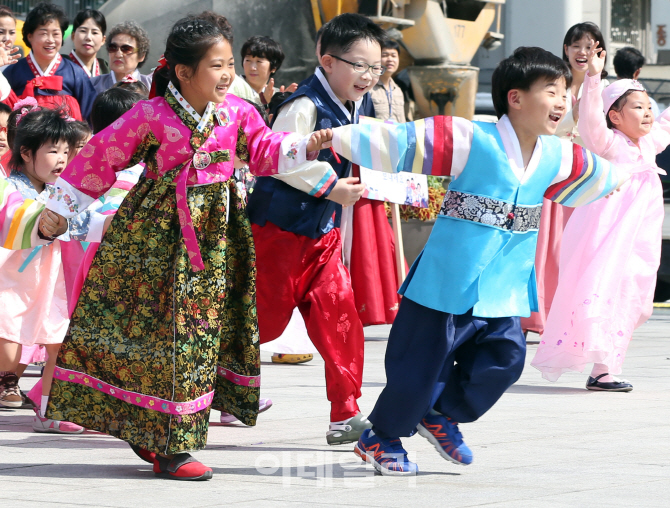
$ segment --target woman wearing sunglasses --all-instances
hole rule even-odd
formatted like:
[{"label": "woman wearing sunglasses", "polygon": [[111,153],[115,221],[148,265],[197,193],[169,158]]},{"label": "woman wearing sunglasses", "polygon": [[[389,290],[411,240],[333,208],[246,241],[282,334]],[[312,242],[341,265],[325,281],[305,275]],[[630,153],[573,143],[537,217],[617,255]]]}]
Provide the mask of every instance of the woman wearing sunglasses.
[{"label": "woman wearing sunglasses", "polygon": [[107,74],[96,77],[91,80],[97,92],[100,93],[110,88],[125,78],[129,80],[140,81],[150,89],[152,76],[140,74],[138,69],[144,64],[150,49],[150,42],[147,32],[135,22],[127,21],[114,26],[107,37],[107,50],[109,54],[109,64],[111,71]]}]

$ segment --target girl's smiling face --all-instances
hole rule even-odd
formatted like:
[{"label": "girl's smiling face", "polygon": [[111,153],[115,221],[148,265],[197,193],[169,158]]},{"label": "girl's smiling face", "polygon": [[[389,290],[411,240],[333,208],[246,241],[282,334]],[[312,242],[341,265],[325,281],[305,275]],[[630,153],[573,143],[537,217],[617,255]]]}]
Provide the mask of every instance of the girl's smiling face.
[{"label": "girl's smiling face", "polygon": [[234,58],[231,45],[227,40],[223,39],[213,44],[198,64],[196,71],[185,65],[177,64],[175,71],[180,82],[181,93],[193,108],[201,114],[205,111],[208,102],[220,103],[224,101],[227,92],[235,77]]},{"label": "girl's smiling face", "polygon": [[626,101],[621,110],[617,111],[610,109],[608,116],[615,128],[627,136],[632,141],[637,144],[640,138],[650,132],[654,121],[650,100],[646,92],[642,91],[635,91],[626,96]]},{"label": "girl's smiling face", "polygon": [[68,160],[69,146],[67,140],[62,139],[57,141],[49,140],[38,149],[34,154],[22,147],[21,154],[24,162],[24,166],[22,170],[31,181],[37,190],[43,189],[45,183],[54,183],[65,168]]},{"label": "girl's smiling face", "polygon": [[37,27],[35,31],[26,36],[31,46],[31,50],[40,64],[47,63],[53,60],[61,49],[62,43],[62,35],[61,28],[56,20],[50,20],[45,24]]}]

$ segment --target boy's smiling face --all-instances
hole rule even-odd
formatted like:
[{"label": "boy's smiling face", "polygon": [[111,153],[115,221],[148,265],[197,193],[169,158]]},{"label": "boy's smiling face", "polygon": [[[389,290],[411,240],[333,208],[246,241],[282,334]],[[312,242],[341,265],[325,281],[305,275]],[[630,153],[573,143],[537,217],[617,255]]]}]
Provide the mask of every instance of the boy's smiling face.
[{"label": "boy's smiling face", "polygon": [[[343,104],[349,101],[356,101],[360,99],[375,86],[379,78],[369,70],[362,74],[355,71],[352,65],[326,54],[321,59],[321,63],[326,74],[327,79],[334,93]],[[376,66],[381,65],[381,47],[377,42],[367,39],[362,39],[355,42],[347,52],[342,54],[331,53],[341,58],[353,62],[362,62],[366,64]]]},{"label": "boy's smiling face", "polygon": [[563,77],[555,80],[538,79],[527,91],[514,89],[508,93],[509,107],[509,112],[523,122],[525,130],[534,135],[554,135],[557,128],[566,111],[566,83]]}]

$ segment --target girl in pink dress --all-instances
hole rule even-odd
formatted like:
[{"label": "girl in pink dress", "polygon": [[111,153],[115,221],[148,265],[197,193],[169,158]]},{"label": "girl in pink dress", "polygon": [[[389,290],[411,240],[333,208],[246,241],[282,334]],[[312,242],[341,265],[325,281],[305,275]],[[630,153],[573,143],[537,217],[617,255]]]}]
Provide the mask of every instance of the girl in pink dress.
[{"label": "girl in pink dress", "polygon": [[[561,242],[564,229],[574,209],[545,199],[543,203],[537,246],[535,265],[537,284],[538,312],[533,312],[529,318],[521,318],[521,325],[524,331],[533,331],[543,335],[546,321],[558,283]],[[566,112],[554,134],[583,146],[577,127],[580,100],[582,96],[582,86],[588,65],[588,52],[596,43],[605,50],[604,38],[598,26],[587,21],[573,25],[564,36],[562,58],[568,65],[572,74],[572,82],[567,92]],[[610,83],[605,79],[601,79],[601,89]],[[606,78],[607,72],[603,71],[600,78]]]},{"label": "girl in pink dress", "polygon": [[[46,245],[49,241],[47,237],[56,236],[64,233],[68,229],[66,220],[52,222],[50,217],[46,216],[40,217],[45,206],[32,199],[25,199],[6,178],[0,176],[0,245],[3,249],[14,250],[28,249],[40,245]],[[16,364],[20,354],[14,343],[0,338],[0,407],[20,408],[23,402],[18,385],[18,377],[16,373]],[[38,235],[38,226],[41,230],[42,236]]]},{"label": "girl in pink dress", "polygon": [[543,335],[532,365],[541,371],[544,378],[553,381],[569,370],[582,372],[586,364],[595,364],[585,388],[600,391],[631,391],[632,384],[613,375],[621,372],[625,354],[634,330],[648,319],[652,312],[656,273],[660,262],[662,225],[664,210],[661,184],[657,173],[665,173],[655,165],[655,157],[670,144],[670,114],[667,110],[654,122],[649,99],[642,85],[633,79],[616,81],[601,93],[600,84],[605,53],[597,44],[589,52],[589,66],[579,107],[579,131],[586,148],[631,172],[631,179],[609,198],[575,209],[563,235],[558,286]]},{"label": "girl in pink dress", "polygon": [[[137,104],[108,127],[95,135],[55,184],[46,207],[67,218],[88,207],[117,181],[116,173],[143,160],[147,170],[125,199],[96,253],[71,318],[68,338],[59,352],[47,413],[52,418],[69,420],[126,441],[142,459],[152,463],[156,476],[180,480],[207,480],[214,472],[187,453],[205,447],[211,407],[231,414],[247,425],[255,425],[259,407],[260,364],[255,291],[256,266],[251,228],[234,175],[234,156],[247,163],[256,175],[291,174],[304,169],[308,154],[319,149],[330,133],[321,131],[307,136],[272,132],[251,105],[226,93],[235,76],[231,30],[225,30],[205,19],[189,17],[179,20],[169,34],[164,55],[152,81],[155,97]],[[328,179],[322,175],[332,170],[325,164],[312,168],[315,173],[301,172],[305,188],[316,193]]]}]

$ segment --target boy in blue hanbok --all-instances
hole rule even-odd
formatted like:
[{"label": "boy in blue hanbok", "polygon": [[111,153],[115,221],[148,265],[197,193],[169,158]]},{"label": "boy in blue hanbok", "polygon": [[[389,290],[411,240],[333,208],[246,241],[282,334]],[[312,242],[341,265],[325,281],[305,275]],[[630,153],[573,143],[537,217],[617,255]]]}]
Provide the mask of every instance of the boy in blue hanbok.
[{"label": "boy in blue hanbok", "polygon": [[390,334],[385,361],[387,384],[369,418],[374,427],[362,433],[354,452],[385,475],[415,475],[418,469],[408,458],[399,438],[418,433],[429,440],[445,459],[464,465],[472,463],[472,452],[464,442],[456,424],[475,421],[486,412],[519,377],[524,365],[526,342],[517,316],[528,316],[536,307],[534,260],[543,197],[568,206],[579,206],[608,195],[624,181],[624,173],[581,147],[553,135],[566,110],[566,89],[572,78],[564,61],[541,48],[520,48],[496,68],[492,82],[494,104],[499,118],[498,124],[473,122],[457,117],[436,117],[401,125],[377,124],[352,125],[333,129],[333,148],[352,162],[369,168],[452,176],[452,181],[427,245],[411,269],[400,291],[404,297]]}]

